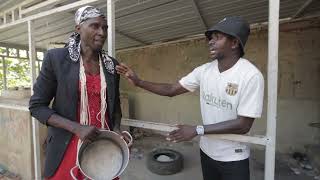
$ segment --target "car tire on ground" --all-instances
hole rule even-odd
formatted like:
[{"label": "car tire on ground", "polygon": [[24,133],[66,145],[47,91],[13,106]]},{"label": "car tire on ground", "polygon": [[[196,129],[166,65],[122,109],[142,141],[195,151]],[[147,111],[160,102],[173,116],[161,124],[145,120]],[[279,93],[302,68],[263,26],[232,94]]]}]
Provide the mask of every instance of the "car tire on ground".
[{"label": "car tire on ground", "polygon": [[[169,149],[156,149],[149,153],[147,157],[147,168],[152,172],[156,174],[163,175],[169,175],[174,174],[180,172],[183,168],[183,158],[182,154],[176,151]],[[159,156],[162,156],[170,158],[168,160],[164,161],[159,160]]]}]

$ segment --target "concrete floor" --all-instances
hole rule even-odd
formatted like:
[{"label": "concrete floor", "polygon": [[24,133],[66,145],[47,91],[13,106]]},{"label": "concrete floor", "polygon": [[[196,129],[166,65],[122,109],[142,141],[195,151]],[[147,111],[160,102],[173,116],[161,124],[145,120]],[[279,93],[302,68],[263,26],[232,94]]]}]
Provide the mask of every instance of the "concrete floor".
[{"label": "concrete floor", "polygon": [[[202,178],[201,168],[200,161],[198,141],[197,140],[189,142],[177,143],[172,143],[165,141],[164,137],[158,136],[154,136],[148,137],[144,137],[140,139],[135,141],[134,145],[132,148],[131,159],[129,164],[126,170],[121,176],[121,180],[191,180],[201,180]],[[181,153],[184,157],[184,169],[180,172],[176,174],[163,176],[155,174],[149,171],[146,166],[146,160],[147,154],[155,148],[168,148],[173,149]],[[302,169],[299,175],[297,175],[291,170],[289,166],[295,168],[293,163],[287,160],[291,158],[287,155],[277,155],[276,159],[276,180],[315,180],[315,172],[309,172],[305,173]],[[260,148],[252,148],[251,158],[250,160],[251,180],[263,180],[264,174],[264,150]]]}]

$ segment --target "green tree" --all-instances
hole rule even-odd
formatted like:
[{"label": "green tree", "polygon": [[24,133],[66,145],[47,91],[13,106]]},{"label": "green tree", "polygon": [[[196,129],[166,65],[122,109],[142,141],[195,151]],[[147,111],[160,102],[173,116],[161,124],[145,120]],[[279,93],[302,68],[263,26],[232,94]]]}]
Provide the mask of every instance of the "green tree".
[{"label": "green tree", "polygon": [[[0,68],[0,89],[3,89],[3,65],[2,58],[0,58],[0,65],[1,63]],[[0,47],[0,55],[4,55],[6,51],[6,49],[2,47]]]},{"label": "green tree", "polygon": [[26,87],[30,87],[31,80],[30,75],[30,64],[28,59],[7,58],[6,58],[5,61],[6,61],[7,71],[7,86],[10,87],[18,87],[22,86]]},{"label": "green tree", "polygon": [[[4,47],[0,47],[0,55],[4,56],[5,58],[6,70],[7,88],[15,87],[19,87],[23,86],[25,87],[29,87],[31,86],[31,82],[30,63],[29,59],[23,58],[17,58],[7,57],[6,50],[8,50]],[[27,57],[27,51],[25,50],[20,50],[13,48],[9,48],[9,55],[12,56],[18,56],[18,51],[20,52],[20,56],[25,57],[23,56]],[[3,89],[4,84],[3,83],[3,65],[2,58],[0,58],[0,89]],[[41,60],[43,59],[43,52],[37,52],[37,58]],[[39,66],[41,66],[41,61],[37,61],[36,64],[36,69],[38,75]]]}]

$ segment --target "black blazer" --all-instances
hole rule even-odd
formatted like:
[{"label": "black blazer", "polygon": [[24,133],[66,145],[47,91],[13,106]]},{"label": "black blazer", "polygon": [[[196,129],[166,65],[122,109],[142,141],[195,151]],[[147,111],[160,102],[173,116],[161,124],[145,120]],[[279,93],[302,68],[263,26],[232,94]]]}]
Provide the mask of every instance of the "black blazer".
[{"label": "black blazer", "polygon": [[[46,54],[41,69],[40,73],[33,88],[34,93],[31,97],[29,104],[29,108],[31,115],[37,119],[43,124],[47,125],[47,121],[52,114],[57,114],[76,122],[77,115],[78,99],[80,98],[78,93],[79,79],[79,61],[75,62],[70,59],[67,47],[49,50]],[[50,126],[48,126],[48,131],[44,177],[49,177],[53,176],[62,159],[67,146],[73,134],[63,129]],[[107,102],[109,122],[108,123],[111,129],[120,127],[121,115],[121,111],[119,93],[119,77],[115,69],[113,74],[104,67],[104,72],[107,85]],[[119,63],[115,59],[111,58],[113,62],[114,66]],[[51,109],[48,107],[52,99],[54,99]]]}]

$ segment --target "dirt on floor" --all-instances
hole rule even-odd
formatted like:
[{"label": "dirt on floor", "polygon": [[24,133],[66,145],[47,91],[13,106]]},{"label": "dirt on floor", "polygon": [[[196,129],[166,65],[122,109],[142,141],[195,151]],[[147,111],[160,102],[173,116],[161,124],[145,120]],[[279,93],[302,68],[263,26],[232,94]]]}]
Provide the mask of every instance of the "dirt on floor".
[{"label": "dirt on floor", "polygon": [[[197,180],[201,180],[202,178],[199,150],[198,139],[188,142],[176,143],[172,143],[165,140],[164,136],[151,134],[144,136],[140,134],[135,141],[133,146],[131,149],[131,156],[129,164],[126,170],[121,176],[121,180]],[[147,155],[153,150],[159,148],[166,148],[175,150],[181,153],[184,159],[184,167],[182,171],[172,175],[160,175],[152,173],[146,166]],[[320,179],[318,171],[313,167],[308,170],[302,167],[296,159],[293,159],[291,155],[287,154],[276,154],[276,171],[275,180],[311,180]],[[263,147],[261,148],[252,147],[250,162],[251,180],[264,180],[264,151]]]}]

